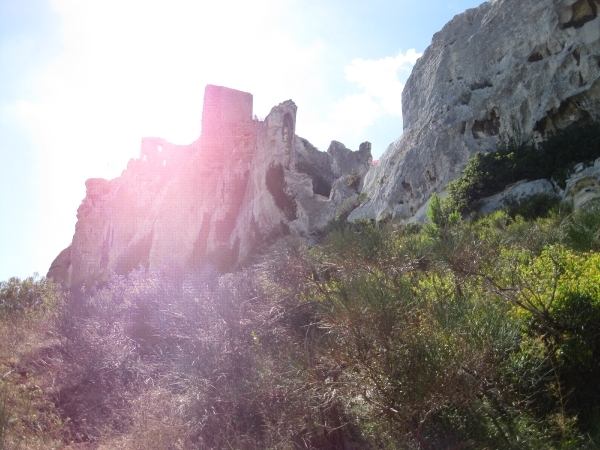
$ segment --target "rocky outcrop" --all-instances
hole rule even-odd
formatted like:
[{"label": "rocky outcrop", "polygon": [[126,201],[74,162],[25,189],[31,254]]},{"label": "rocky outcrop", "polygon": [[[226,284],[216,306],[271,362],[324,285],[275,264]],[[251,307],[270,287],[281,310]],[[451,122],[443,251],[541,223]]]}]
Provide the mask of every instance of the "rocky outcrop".
[{"label": "rocky outcrop", "polygon": [[597,159],[592,167],[582,168],[571,176],[566,182],[566,187],[563,193],[563,200],[572,203],[575,209],[581,208],[593,202],[597,202],[600,198],[600,158]]},{"label": "rocky outcrop", "polygon": [[293,102],[287,101],[274,108],[266,119],[259,135],[244,202],[232,238],[231,247],[239,250],[238,258],[245,259],[253,248],[270,235],[290,234],[306,236],[326,226],[335,216],[337,208],[349,197],[358,196],[365,175],[372,163],[370,143],[363,143],[355,153],[338,142],[332,142],[327,152],[320,152],[306,140],[294,134],[296,107]]},{"label": "rocky outcrop", "polygon": [[535,196],[542,195],[559,198],[560,194],[549,180],[543,179],[538,180],[529,181],[524,180],[513,184],[507,187],[504,191],[489,197],[482,199],[481,205],[477,211],[479,215],[484,215],[503,208],[507,202],[514,202],[518,204],[530,199]]},{"label": "rocky outcrop", "polygon": [[441,192],[449,181],[459,176],[466,163],[476,152],[491,149],[503,138],[519,135],[525,140],[536,140],[557,129],[600,119],[600,0],[494,0],[457,16],[433,37],[432,43],[417,62],[403,92],[402,102],[404,123],[404,132],[398,140],[391,144],[377,164],[366,176],[364,190],[370,200],[350,214],[350,219],[393,217],[407,220],[419,211],[433,192]]},{"label": "rocky outcrop", "polygon": [[191,270],[210,264],[220,270],[228,270],[250,255],[264,240],[275,234],[292,234],[307,236],[325,225],[334,217],[336,209],[346,198],[357,195],[371,162],[370,144],[364,144],[354,153],[335,141],[327,152],[320,152],[305,140],[295,135],[296,105],[290,100],[274,108],[264,121],[252,120],[252,94],[215,86],[207,86],[202,121],[202,136],[190,145],[176,145],[159,138],[143,138],[139,159],[132,159],[121,176],[112,180],[92,179],[86,181],[86,196],[78,210],[76,228],[72,243],[53,262],[48,275],[67,288],[107,280],[111,273],[125,274],[140,266],[152,268],[173,265]]}]

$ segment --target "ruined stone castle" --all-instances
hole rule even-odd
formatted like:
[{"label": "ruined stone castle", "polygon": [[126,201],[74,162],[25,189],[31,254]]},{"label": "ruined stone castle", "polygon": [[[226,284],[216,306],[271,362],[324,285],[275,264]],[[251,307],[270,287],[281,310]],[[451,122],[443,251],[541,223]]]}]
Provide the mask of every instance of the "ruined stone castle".
[{"label": "ruined stone castle", "polygon": [[139,158],[130,160],[121,176],[112,180],[90,179],[86,182],[86,196],[78,210],[76,228],[72,243],[53,262],[48,275],[68,287],[105,281],[113,273],[124,274],[141,266],[152,269],[167,265],[193,270],[208,265],[220,270],[229,270],[248,258],[268,236],[292,234],[306,237],[327,224],[345,200],[358,197],[360,182],[371,164],[370,144],[366,143],[354,153],[335,141],[327,152],[320,152],[307,141],[295,135],[296,105],[289,100],[273,108],[263,122],[253,118],[253,98],[251,94],[223,87],[208,85],[205,90],[201,137],[190,145],[177,145],[155,137],[142,138]]}]

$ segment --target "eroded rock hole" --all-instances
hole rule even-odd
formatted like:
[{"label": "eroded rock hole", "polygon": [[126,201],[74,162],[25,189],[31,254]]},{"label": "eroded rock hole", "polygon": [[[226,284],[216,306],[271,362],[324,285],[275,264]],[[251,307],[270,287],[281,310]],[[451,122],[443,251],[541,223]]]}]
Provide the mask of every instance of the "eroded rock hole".
[{"label": "eroded rock hole", "polygon": [[594,20],[597,16],[598,6],[594,0],[579,0],[571,6],[572,11],[571,20],[570,20],[562,25],[562,29],[573,27],[577,29],[580,28],[588,22]]},{"label": "eroded rock hole", "polygon": [[551,53],[548,48],[546,44],[540,44],[534,48],[531,54],[528,59],[528,63],[529,61],[531,63],[540,61],[547,57],[551,55]]},{"label": "eroded rock hole", "polygon": [[460,104],[467,105],[468,105],[471,99],[472,93],[471,91],[466,91],[462,92],[459,98],[459,100]]},{"label": "eroded rock hole", "polygon": [[538,52],[534,52],[528,59],[528,62],[535,62],[543,60],[544,58],[542,54]]},{"label": "eroded rock hole", "polygon": [[593,121],[590,115],[587,111],[580,109],[574,101],[570,99],[565,99],[558,108],[555,108],[547,112],[547,116],[537,122],[533,129],[534,131],[539,133],[543,137],[547,136],[561,129],[564,129],[573,126],[581,126],[589,124]]},{"label": "eroded rock hole", "polygon": [[329,198],[329,197],[331,193],[331,185],[323,178],[313,178],[313,190],[314,194],[316,194]]},{"label": "eroded rock hole", "polygon": [[493,87],[493,85],[488,79],[484,81],[474,83],[468,87],[473,91]]},{"label": "eroded rock hole", "polygon": [[305,162],[299,162],[296,166],[297,170],[309,176],[312,181],[313,193],[329,198],[330,194],[331,194],[332,184],[323,174],[319,173],[314,165],[309,164]]},{"label": "eroded rock hole", "polygon": [[500,119],[497,114],[495,110],[492,110],[488,118],[480,121],[475,121],[472,128],[472,133],[474,138],[478,139],[489,136],[498,136],[500,129]]},{"label": "eroded rock hole", "polygon": [[275,165],[271,165],[267,171],[266,176],[266,185],[269,192],[273,198],[277,208],[281,210],[285,217],[290,221],[297,219],[297,209],[295,200],[286,190],[287,186],[285,180],[284,173],[284,169],[282,165],[279,164]]}]

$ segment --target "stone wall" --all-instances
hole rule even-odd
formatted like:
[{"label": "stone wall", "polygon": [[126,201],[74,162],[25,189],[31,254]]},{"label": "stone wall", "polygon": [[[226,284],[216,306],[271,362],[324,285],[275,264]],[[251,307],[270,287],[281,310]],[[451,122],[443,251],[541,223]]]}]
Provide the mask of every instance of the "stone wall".
[{"label": "stone wall", "polygon": [[189,159],[193,153],[197,150],[197,146],[191,145],[179,145],[171,143],[162,138],[154,137],[146,137],[142,139],[140,149],[140,160],[150,166],[155,166],[169,168],[180,164]]},{"label": "stone wall", "polygon": [[253,111],[253,98],[252,94],[224,87],[212,85],[207,85],[205,89],[203,113],[202,118],[202,127],[203,133],[210,130],[224,126],[232,125],[237,123],[251,120]]},{"label": "stone wall", "polygon": [[204,101],[202,117],[202,142],[204,146],[213,148],[214,152],[220,153],[231,148],[234,143],[232,142],[233,136],[232,130],[240,125],[252,122],[253,104],[253,98],[252,94],[220,86],[208,85],[205,89]]}]

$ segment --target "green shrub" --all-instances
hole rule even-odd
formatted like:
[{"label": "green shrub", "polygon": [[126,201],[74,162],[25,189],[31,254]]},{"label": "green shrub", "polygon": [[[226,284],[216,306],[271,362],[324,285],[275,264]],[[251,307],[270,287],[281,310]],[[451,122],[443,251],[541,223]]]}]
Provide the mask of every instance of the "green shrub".
[{"label": "green shrub", "polygon": [[600,255],[595,253],[577,254],[560,246],[551,246],[544,249],[540,256],[533,256],[524,251],[506,250],[505,256],[507,263],[500,265],[506,270],[504,277],[506,285],[495,291],[513,303],[515,316],[519,317],[530,340],[525,344],[530,348],[537,347],[542,354],[541,365],[546,366],[550,375],[545,381],[545,396],[541,397],[539,406],[547,418],[560,417],[564,426],[570,421],[569,429],[562,429],[563,441],[567,434],[572,437],[574,431],[588,432],[597,427],[593,421],[599,413],[600,391],[597,381],[600,370],[600,334],[597,327],[600,322]]},{"label": "green shrub", "polygon": [[[599,438],[600,368],[600,258],[597,253],[600,216],[596,210],[555,212],[542,199],[507,210],[462,222],[449,202],[434,196],[430,205],[431,224],[403,226],[394,222],[366,220],[341,224],[310,249],[298,238],[286,237],[267,249],[257,265],[225,276],[209,270],[190,274],[175,266],[154,272],[143,269],[112,278],[102,289],[74,295],[52,310],[59,312],[57,324],[47,336],[52,345],[32,354],[29,366],[22,355],[0,368],[38,367],[47,385],[37,375],[27,379],[43,388],[34,397],[37,405],[56,405],[56,425],[48,428],[48,434],[62,432],[65,445],[86,441],[95,446],[126,449],[195,448],[317,448],[406,449],[433,448],[592,448]],[[21,281],[2,284],[5,305],[3,314],[10,319],[21,316],[8,311],[37,311],[38,305]],[[16,405],[14,395],[0,397],[0,433],[3,423],[48,424]],[[17,369],[0,382],[0,392],[19,384],[22,376]],[[11,428],[12,438],[23,428]]]},{"label": "green shrub", "polygon": [[62,300],[62,294],[58,286],[48,279],[40,277],[36,274],[33,276],[22,280],[16,277],[12,277],[7,281],[0,282],[0,316],[17,314],[22,315],[34,315],[46,313],[52,310],[58,306]]},{"label": "green shrub", "polygon": [[575,250],[583,252],[591,250],[600,250],[600,207],[592,207],[592,208],[580,210],[572,214],[567,221],[566,226],[566,238],[567,244]]},{"label": "green shrub", "polygon": [[427,215],[431,223],[429,230],[434,233],[439,233],[451,226],[457,224],[460,220],[460,213],[454,207],[451,201],[445,200],[439,198],[436,193],[433,193],[429,201],[429,207],[428,205]]},{"label": "green shrub", "polygon": [[52,349],[48,349],[53,320],[63,304],[62,291],[49,280],[35,275],[26,279],[12,278],[0,284],[0,449],[53,449],[60,448],[63,425],[51,395],[47,394],[53,390],[45,383],[50,364],[45,360],[36,355],[43,354],[56,356]]},{"label": "green shrub", "polygon": [[588,125],[564,129],[549,137],[538,145],[523,142],[516,136],[500,143],[495,150],[485,153],[478,153],[468,161],[461,177],[448,184],[448,190],[453,208],[464,214],[477,210],[481,199],[495,194],[505,189],[508,185],[521,180],[552,179],[564,189],[566,180],[570,174],[573,165],[579,162],[590,163],[600,156],[600,124],[595,123]]},{"label": "green shrub", "polygon": [[525,220],[531,221],[541,217],[548,217],[558,206],[560,202],[560,198],[558,196],[545,194],[537,194],[523,201],[519,202],[512,199],[506,199],[504,208],[510,217],[522,216]]}]

